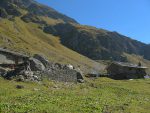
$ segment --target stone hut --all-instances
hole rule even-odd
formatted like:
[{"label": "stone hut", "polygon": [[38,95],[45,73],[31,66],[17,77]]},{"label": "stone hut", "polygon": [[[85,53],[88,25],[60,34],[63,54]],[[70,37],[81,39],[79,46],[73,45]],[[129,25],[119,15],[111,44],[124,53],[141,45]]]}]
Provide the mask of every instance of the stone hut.
[{"label": "stone hut", "polygon": [[141,66],[134,64],[122,62],[113,62],[105,69],[107,69],[108,75],[110,78],[121,80],[119,79],[133,79],[144,78],[145,75],[146,77],[146,71],[147,67]]},{"label": "stone hut", "polygon": [[1,48],[0,49],[0,65],[1,67],[14,68],[19,65],[25,63],[27,60],[28,62],[29,57],[25,55],[15,52],[12,52],[12,51]]}]

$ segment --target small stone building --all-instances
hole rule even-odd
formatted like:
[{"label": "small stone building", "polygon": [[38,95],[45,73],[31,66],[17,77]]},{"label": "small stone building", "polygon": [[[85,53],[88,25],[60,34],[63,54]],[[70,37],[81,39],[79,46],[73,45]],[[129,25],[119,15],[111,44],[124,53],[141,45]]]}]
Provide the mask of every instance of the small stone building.
[{"label": "small stone building", "polygon": [[106,68],[107,70],[107,72],[110,78],[121,80],[119,79],[133,79],[144,78],[145,75],[146,77],[146,71],[147,67],[137,65],[129,63],[121,62],[113,62]]},{"label": "small stone building", "polygon": [[0,49],[0,66],[2,67],[15,68],[16,66],[26,62],[29,58],[28,56],[24,55],[21,54],[16,52],[12,52],[12,51],[1,48]]}]

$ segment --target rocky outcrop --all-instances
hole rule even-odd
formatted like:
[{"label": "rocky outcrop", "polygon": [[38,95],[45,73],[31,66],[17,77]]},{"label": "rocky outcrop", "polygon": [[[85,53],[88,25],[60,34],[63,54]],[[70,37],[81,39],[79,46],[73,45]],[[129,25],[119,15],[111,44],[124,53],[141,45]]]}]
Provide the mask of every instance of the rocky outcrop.
[{"label": "rocky outcrop", "polygon": [[[58,20],[60,19],[64,21],[65,22],[78,23],[73,19],[71,18],[66,16],[66,15],[60,13],[53,9],[38,3],[33,0],[0,0],[0,8],[2,8],[2,10],[0,10],[1,17],[6,17],[5,14],[8,14],[8,16],[13,15],[14,17],[17,16],[21,16],[21,15],[23,16],[22,19],[23,20],[26,22],[30,22],[29,21],[37,23],[39,22],[41,22],[39,23],[44,22],[39,20],[38,16],[44,16],[54,19],[58,19]],[[20,10],[24,10],[28,13],[24,15]]]},{"label": "rocky outcrop", "polygon": [[148,45],[132,39],[128,37],[122,35],[116,32],[112,32],[105,30],[92,27],[79,25],[67,23],[59,23],[61,24],[45,26],[44,30],[43,31],[50,34],[61,37],[61,43],[71,49],[78,52],[79,53],[88,57],[95,60],[111,60],[122,61],[126,61],[127,59],[123,54],[123,53],[134,54],[144,56],[144,58],[150,60],[150,55],[149,57],[150,52],[149,50],[150,46]]},{"label": "rocky outcrop", "polygon": [[64,21],[65,22],[78,23],[73,19],[72,18],[65,16],[67,15],[62,14],[51,8],[37,3],[33,3],[29,5],[26,9],[31,13],[38,16],[46,16],[53,19],[60,19]]},{"label": "rocky outcrop", "polygon": [[37,16],[31,13],[28,13],[24,15],[20,18],[23,20],[23,21],[28,23],[29,22],[37,23],[38,24],[42,24],[43,25],[44,24],[45,26],[46,22],[42,20]]},{"label": "rocky outcrop", "polygon": [[[75,67],[70,64],[64,65],[62,64],[49,62],[46,57],[42,56],[44,55],[35,54],[33,57],[35,58],[33,59],[39,63],[37,64],[43,64],[43,66],[38,66],[41,68],[36,68],[39,67],[35,65],[31,65],[31,70],[35,71],[34,72],[38,71],[40,73],[36,73],[36,75],[44,76],[50,79],[50,80],[54,80],[64,82],[74,82],[81,81],[81,78],[83,83],[83,76],[80,70],[75,68]],[[38,70],[33,70],[33,68],[35,68]],[[44,65],[44,69],[40,67],[43,67]]]},{"label": "rocky outcrop", "polygon": [[[0,9],[1,13],[1,14],[5,15],[9,15],[7,17],[11,15],[12,16],[21,16],[21,12],[20,12],[18,7],[17,6],[13,4],[14,3],[8,0],[1,0],[0,3],[0,7],[1,11]],[[5,17],[7,16],[2,16]]]},{"label": "rocky outcrop", "polygon": [[[71,64],[65,65],[62,64],[49,62],[47,58],[42,55],[36,54],[32,57],[30,58],[26,56],[22,55],[18,53],[12,52],[8,50],[1,49],[0,52],[0,58],[3,60],[0,60],[0,76],[1,76],[7,79],[15,79],[18,81],[35,81],[33,82],[41,81],[43,77],[45,77],[51,80],[59,81],[64,82],[79,82],[77,81],[83,82],[83,78],[81,72],[74,68]],[[18,61],[16,64],[17,59]],[[20,61],[21,59],[21,62],[18,62]]]},{"label": "rocky outcrop", "polygon": [[[125,55],[123,55],[124,53],[133,54],[139,55],[144,57],[146,59],[150,60],[150,50],[149,52],[150,45],[145,44],[132,39],[128,37],[122,35],[116,32],[111,32],[106,30],[94,28],[94,27],[79,25],[75,20],[60,13],[53,9],[38,3],[32,0],[0,0],[0,17],[4,18],[8,18],[9,17],[10,19],[15,17],[18,16],[25,22],[32,22],[38,24],[38,28],[42,29],[45,33],[53,34],[54,35],[59,36],[62,44],[71,49],[83,55],[95,60],[110,60],[123,61],[127,61],[127,59]],[[56,22],[49,23],[50,19]],[[25,14],[20,11],[26,12]]]}]

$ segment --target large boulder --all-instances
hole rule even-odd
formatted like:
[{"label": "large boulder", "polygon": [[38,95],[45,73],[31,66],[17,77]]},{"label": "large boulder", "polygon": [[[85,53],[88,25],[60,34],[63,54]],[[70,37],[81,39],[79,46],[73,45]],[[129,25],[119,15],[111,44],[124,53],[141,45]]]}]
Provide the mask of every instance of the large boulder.
[{"label": "large boulder", "polygon": [[32,57],[40,61],[45,67],[49,66],[50,63],[48,59],[44,56],[42,55],[36,54]]},{"label": "large boulder", "polygon": [[45,67],[42,62],[37,59],[33,58],[30,58],[30,67],[32,71],[41,71],[45,70]]}]

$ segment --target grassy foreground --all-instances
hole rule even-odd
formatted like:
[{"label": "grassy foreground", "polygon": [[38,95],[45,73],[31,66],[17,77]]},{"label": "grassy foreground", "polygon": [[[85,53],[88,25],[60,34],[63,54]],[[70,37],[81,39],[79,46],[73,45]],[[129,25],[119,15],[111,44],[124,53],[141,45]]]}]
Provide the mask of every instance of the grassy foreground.
[{"label": "grassy foreground", "polygon": [[[57,83],[45,81],[42,83],[25,83],[12,81],[8,81],[0,78],[0,113],[150,113],[150,79],[144,80],[122,81],[117,81],[106,78],[101,78],[93,80],[87,80],[85,84]],[[15,85],[23,85],[25,89],[17,89]]]}]

